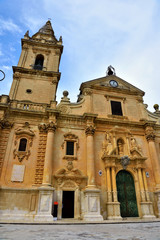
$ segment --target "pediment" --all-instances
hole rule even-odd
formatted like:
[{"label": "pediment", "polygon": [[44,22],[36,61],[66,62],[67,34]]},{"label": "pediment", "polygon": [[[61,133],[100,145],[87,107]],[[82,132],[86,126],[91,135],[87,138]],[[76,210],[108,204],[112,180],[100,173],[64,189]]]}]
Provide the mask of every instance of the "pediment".
[{"label": "pediment", "polygon": [[[109,75],[111,76],[107,76],[100,78],[96,79],[82,83],[80,87],[81,92],[83,92],[83,89],[89,88],[94,89],[109,91],[127,91],[129,93],[143,96],[145,93],[141,90],[124,80],[115,75]],[[117,82],[117,86],[114,86],[110,84],[112,83],[111,81]]]}]

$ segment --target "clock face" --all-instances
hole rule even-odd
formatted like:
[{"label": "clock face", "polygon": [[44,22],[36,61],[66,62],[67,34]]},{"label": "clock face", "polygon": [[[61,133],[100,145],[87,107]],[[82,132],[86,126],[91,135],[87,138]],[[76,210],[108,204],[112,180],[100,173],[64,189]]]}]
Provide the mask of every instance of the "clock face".
[{"label": "clock face", "polygon": [[112,80],[109,82],[112,87],[117,87],[118,85],[117,81],[113,80]]}]

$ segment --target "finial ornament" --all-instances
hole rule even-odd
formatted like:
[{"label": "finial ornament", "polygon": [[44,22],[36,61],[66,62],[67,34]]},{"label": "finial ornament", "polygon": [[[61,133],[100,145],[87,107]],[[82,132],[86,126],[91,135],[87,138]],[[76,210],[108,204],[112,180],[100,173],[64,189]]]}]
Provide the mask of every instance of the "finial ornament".
[{"label": "finial ornament", "polygon": [[115,68],[110,65],[109,65],[107,69],[106,75],[107,73],[108,76],[112,75],[116,75],[115,70]]},{"label": "finial ornament", "polygon": [[154,104],[154,106],[153,106],[156,112],[160,111],[159,110],[159,105],[158,104]]}]

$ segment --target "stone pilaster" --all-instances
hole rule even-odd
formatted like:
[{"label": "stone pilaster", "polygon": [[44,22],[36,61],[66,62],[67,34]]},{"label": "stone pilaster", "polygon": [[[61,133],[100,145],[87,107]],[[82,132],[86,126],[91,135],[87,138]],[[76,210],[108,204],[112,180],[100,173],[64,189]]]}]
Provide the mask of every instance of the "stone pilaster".
[{"label": "stone pilaster", "polygon": [[158,214],[158,218],[160,218],[160,191],[158,191],[156,192],[157,198],[157,202]]},{"label": "stone pilaster", "polygon": [[152,218],[150,219],[155,218],[155,216],[153,212],[153,209],[152,202],[150,202],[149,196],[147,183],[144,169],[138,168],[138,174],[139,182],[141,197],[141,203],[142,217],[147,219]]},{"label": "stone pilaster", "polygon": [[145,135],[148,142],[150,157],[153,163],[153,167],[156,185],[156,190],[160,190],[160,174],[159,176],[160,170],[160,166],[159,162],[158,155],[155,144],[155,136],[153,127],[149,125],[147,125],[145,131]]},{"label": "stone pilaster", "polygon": [[141,168],[138,168],[138,174],[139,182],[140,190],[141,198],[141,202],[146,202],[146,199],[145,194],[143,181]]}]

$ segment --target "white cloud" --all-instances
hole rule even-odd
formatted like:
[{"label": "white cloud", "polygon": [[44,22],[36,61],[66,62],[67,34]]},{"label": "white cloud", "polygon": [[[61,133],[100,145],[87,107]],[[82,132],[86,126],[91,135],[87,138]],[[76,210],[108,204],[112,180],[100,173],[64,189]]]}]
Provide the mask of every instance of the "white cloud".
[{"label": "white cloud", "polygon": [[0,35],[4,34],[4,32],[8,31],[14,33],[18,33],[16,32],[20,33],[22,32],[20,27],[14,23],[12,19],[8,19],[6,20],[5,18],[5,20],[1,18],[0,19]]},{"label": "white cloud", "polygon": [[2,70],[3,69],[10,71],[12,70],[12,67],[10,66],[2,66]]},{"label": "white cloud", "polygon": [[108,65],[113,65],[116,69],[117,75],[122,78],[145,91],[147,93],[145,98],[150,107],[155,103],[159,101],[159,95],[158,88],[160,88],[159,78],[160,70],[159,65],[160,59],[160,24],[159,26],[160,18],[159,14],[160,2],[157,0],[111,0],[75,0],[77,1],[69,0],[58,1],[54,0],[41,0],[38,5],[36,1],[32,1],[29,5],[27,1],[22,1],[20,7],[19,21],[26,26],[25,31],[30,30],[30,35],[36,33],[50,17],[57,38],[62,34],[64,45],[64,50],[61,61],[61,67],[62,75],[57,94],[60,98],[64,89],[69,90],[71,100],[75,101],[78,94],[78,90],[81,83],[99,77],[104,76]]}]

